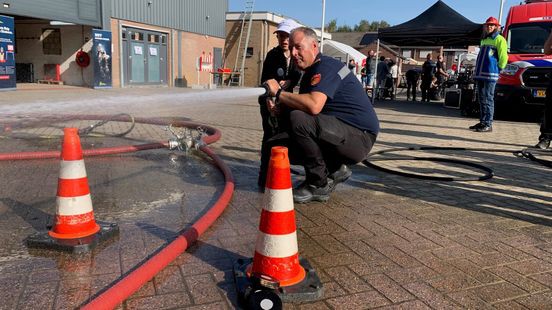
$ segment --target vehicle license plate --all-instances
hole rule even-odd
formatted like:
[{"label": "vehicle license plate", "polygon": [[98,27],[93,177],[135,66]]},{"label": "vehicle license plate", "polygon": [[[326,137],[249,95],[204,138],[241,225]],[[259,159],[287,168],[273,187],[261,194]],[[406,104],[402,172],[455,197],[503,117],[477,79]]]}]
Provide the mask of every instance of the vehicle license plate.
[{"label": "vehicle license plate", "polygon": [[538,98],[542,98],[546,97],[546,90],[544,89],[537,89],[539,90],[534,90],[533,93],[534,97]]}]

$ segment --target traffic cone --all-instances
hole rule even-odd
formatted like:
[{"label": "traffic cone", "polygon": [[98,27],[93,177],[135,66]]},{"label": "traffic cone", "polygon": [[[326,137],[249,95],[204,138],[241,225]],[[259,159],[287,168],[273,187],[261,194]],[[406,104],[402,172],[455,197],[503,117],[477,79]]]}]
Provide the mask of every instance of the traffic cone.
[{"label": "traffic cone", "polygon": [[288,286],[298,283],[305,278],[305,270],[300,266],[299,261],[295,216],[292,192],[292,185],[287,147],[274,147],[271,151],[271,155],[267,177],[265,193],[263,197],[263,207],[260,219],[259,229],[251,271],[251,274],[262,275],[277,281],[280,286]]},{"label": "traffic cone", "polygon": [[28,238],[26,243],[31,247],[51,247],[74,252],[83,252],[88,251],[100,241],[110,237],[118,232],[118,225],[109,223],[102,223],[98,224],[95,220],[83,155],[77,128],[64,128],[64,138],[62,143],[60,175],[58,179],[58,185],[56,203],[56,213],[53,228],[46,234],[40,233]]},{"label": "traffic cone", "polygon": [[95,221],[86,171],[79,137],[77,128],[64,128],[64,138],[62,146],[60,174],[58,181],[55,224],[49,234],[51,237],[61,239],[74,239],[89,236],[96,233],[100,230],[100,226]]},{"label": "traffic cone", "polygon": [[288,149],[284,147],[272,147],[268,171],[265,191],[262,202],[262,208],[259,227],[259,232],[256,243],[254,256],[252,260],[239,260],[234,266],[234,276],[239,297],[251,307],[251,299],[260,300],[255,292],[274,291],[283,301],[310,301],[320,298],[322,294],[322,285],[319,278],[306,259],[299,259],[296,227]]}]

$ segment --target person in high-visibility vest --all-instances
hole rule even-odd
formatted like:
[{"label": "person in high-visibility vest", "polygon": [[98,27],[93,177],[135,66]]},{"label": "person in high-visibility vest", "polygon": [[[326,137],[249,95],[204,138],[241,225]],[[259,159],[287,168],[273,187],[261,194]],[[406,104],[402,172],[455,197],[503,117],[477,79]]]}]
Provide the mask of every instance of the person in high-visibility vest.
[{"label": "person in high-visibility vest", "polygon": [[505,38],[499,33],[500,25],[497,19],[493,17],[489,17],[484,24],[483,35],[480,45],[480,50],[477,59],[474,75],[476,82],[480,107],[480,122],[468,128],[477,132],[491,132],[494,113],[494,96],[495,88],[499,75],[500,71],[506,67],[508,59],[507,50],[507,44]]}]

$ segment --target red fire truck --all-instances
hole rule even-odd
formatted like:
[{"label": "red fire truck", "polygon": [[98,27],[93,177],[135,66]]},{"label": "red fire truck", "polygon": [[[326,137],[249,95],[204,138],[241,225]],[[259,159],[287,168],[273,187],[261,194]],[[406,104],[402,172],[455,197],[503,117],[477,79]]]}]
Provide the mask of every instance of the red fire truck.
[{"label": "red fire truck", "polygon": [[497,110],[510,110],[529,105],[544,105],[545,91],[548,84],[548,74],[552,72],[552,55],[544,55],[544,44],[552,28],[552,0],[526,0],[525,3],[511,7],[503,30],[503,34],[507,41],[509,58],[507,66],[501,73],[496,86],[495,101]]}]

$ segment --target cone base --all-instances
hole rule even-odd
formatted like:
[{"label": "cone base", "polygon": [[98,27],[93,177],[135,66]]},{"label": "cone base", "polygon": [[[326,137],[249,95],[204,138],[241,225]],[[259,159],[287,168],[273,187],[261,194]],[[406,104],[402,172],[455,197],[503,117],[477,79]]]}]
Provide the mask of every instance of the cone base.
[{"label": "cone base", "polygon": [[[306,272],[304,268],[302,266],[299,271],[295,276],[285,280],[280,281],[279,285],[282,287],[292,286],[297,284],[303,281],[306,276]],[[247,266],[246,271],[246,276],[251,278],[252,274],[252,270],[253,262],[251,265]]]},{"label": "cone base", "polygon": [[111,238],[117,236],[119,233],[119,228],[117,224],[96,221],[100,228],[97,233],[84,237],[69,239],[60,239],[52,237],[49,232],[40,232],[30,236],[26,239],[26,243],[29,248],[48,249],[70,252],[76,254],[90,252],[98,243],[106,241]]},{"label": "cone base", "polygon": [[243,306],[247,303],[250,293],[259,289],[264,290],[270,290],[274,292],[280,297],[283,302],[301,302],[314,301],[320,299],[323,294],[323,286],[318,276],[315,271],[307,260],[300,258],[299,262],[306,273],[306,275],[302,281],[294,285],[288,286],[282,286],[277,289],[272,290],[265,287],[257,287],[256,283],[247,274],[248,266],[252,264],[253,259],[241,259],[237,260],[233,267],[233,274],[239,301]]},{"label": "cone base", "polygon": [[73,239],[84,238],[92,235],[95,234],[100,231],[100,226],[96,223],[94,227],[88,230],[83,232],[73,233],[56,233],[56,232],[52,230],[47,233],[53,238],[60,239]]}]

